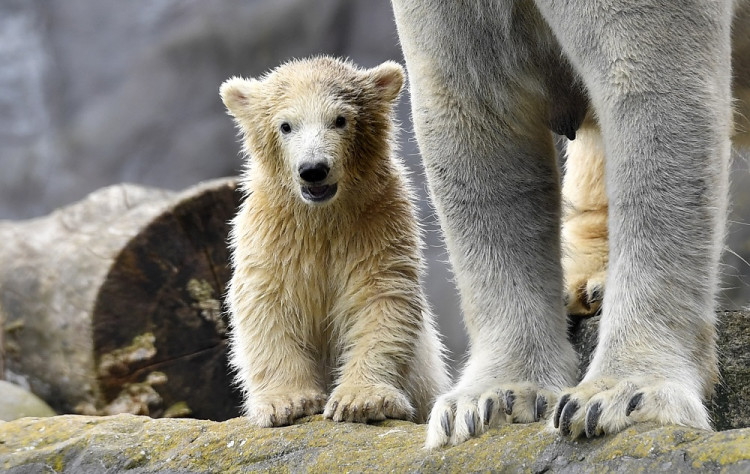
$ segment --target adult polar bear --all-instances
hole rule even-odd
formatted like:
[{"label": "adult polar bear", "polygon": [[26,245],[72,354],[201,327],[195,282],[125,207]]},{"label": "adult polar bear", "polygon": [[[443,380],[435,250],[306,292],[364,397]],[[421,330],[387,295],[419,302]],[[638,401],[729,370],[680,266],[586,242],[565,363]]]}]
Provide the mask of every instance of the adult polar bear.
[{"label": "adult polar bear", "polygon": [[[508,418],[517,422],[534,421],[548,413],[563,435],[572,437],[616,432],[633,423],[652,420],[709,429],[709,419],[702,401],[717,379],[714,300],[726,213],[732,113],[731,80],[731,27],[734,9],[744,8],[747,1],[563,0],[393,0],[396,22],[410,77],[413,120],[433,199],[440,218],[459,290],[470,343],[470,356],[455,388],[435,401],[428,428],[426,447],[459,443]],[[566,336],[560,244],[560,185],[550,129],[572,138],[589,111],[586,126],[600,126],[606,155],[606,188],[609,201],[609,270],[598,345],[586,377],[575,388],[576,356]]]}]

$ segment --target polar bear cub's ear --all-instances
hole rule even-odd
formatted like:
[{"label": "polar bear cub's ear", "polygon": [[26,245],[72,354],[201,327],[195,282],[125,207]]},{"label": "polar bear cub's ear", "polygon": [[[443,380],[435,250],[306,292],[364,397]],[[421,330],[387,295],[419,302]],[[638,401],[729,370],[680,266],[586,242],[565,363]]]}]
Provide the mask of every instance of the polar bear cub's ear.
[{"label": "polar bear cub's ear", "polygon": [[388,61],[366,71],[368,77],[379,91],[383,98],[390,102],[396,99],[401,91],[404,83],[405,76],[403,67],[394,61]]},{"label": "polar bear cub's ear", "polygon": [[253,79],[246,79],[239,77],[232,77],[224,82],[220,88],[220,95],[223,102],[232,116],[238,118],[249,115],[249,110],[256,100],[261,85],[260,81]]}]

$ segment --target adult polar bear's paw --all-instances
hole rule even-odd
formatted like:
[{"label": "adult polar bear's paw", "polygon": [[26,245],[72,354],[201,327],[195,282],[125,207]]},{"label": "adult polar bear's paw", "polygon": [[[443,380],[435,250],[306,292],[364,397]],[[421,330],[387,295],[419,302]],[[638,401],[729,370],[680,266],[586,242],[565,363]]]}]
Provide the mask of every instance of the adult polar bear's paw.
[{"label": "adult polar bear's paw", "polygon": [[363,423],[382,420],[388,418],[409,420],[414,416],[415,410],[407,397],[397,388],[387,385],[339,385],[332,393],[325,407],[324,417],[336,421],[358,422]]},{"label": "adult polar bear's paw", "polygon": [[449,444],[456,445],[481,434],[490,428],[509,423],[530,423],[545,418],[555,404],[557,397],[555,393],[531,383],[519,383],[515,384],[501,384],[483,391],[463,390],[456,390],[438,398],[432,410],[428,424],[425,446],[428,449],[438,448]]},{"label": "adult polar bear's paw", "polygon": [[268,427],[283,426],[292,424],[296,418],[317,414],[322,412],[327,398],[324,392],[314,389],[310,389],[284,393],[253,395],[249,398],[245,412],[246,417],[255,425],[259,427]]},{"label": "adult polar bear's paw", "polygon": [[563,392],[550,421],[554,429],[558,429],[563,436],[573,439],[583,435],[590,438],[599,435],[616,433],[635,423],[644,422],[656,422],[663,425],[672,424],[710,430],[709,417],[699,394],[693,392],[685,384],[652,377],[640,377],[618,380],[610,378],[602,378],[582,383],[577,387]]}]

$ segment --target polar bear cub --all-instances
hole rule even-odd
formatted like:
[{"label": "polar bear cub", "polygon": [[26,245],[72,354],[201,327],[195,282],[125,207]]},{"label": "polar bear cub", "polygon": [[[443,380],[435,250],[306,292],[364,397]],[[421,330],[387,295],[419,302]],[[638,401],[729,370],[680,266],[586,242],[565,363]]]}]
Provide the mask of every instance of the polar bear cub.
[{"label": "polar bear cub", "polygon": [[371,69],[359,69],[351,63],[327,57],[290,61],[259,79],[230,78],[221,86],[220,94],[241,133],[247,165],[240,183],[246,197],[233,222],[230,237],[233,271],[227,299],[231,322],[231,362],[244,395],[244,413],[257,427],[288,425],[299,417],[323,412],[326,419],[362,422],[392,418],[425,421],[435,396],[447,388],[447,374],[443,359],[443,347],[419,282],[422,273],[421,238],[406,169],[394,152],[394,107],[405,79],[402,67],[391,61]]}]

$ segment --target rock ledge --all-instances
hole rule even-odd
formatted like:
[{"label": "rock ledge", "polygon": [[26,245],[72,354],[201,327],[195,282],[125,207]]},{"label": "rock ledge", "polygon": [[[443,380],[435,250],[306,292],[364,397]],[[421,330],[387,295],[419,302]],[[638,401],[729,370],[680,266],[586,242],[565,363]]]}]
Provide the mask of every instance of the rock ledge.
[{"label": "rock ledge", "polygon": [[367,471],[389,472],[437,471],[470,472],[489,470],[520,472],[657,472],[750,472],[750,429],[709,432],[676,427],[636,426],[614,436],[575,442],[562,441],[540,423],[507,426],[489,431],[479,438],[459,446],[431,452],[422,449],[425,426],[392,420],[370,425],[329,422],[318,416],[301,419],[297,425],[272,429],[256,429],[240,418],[219,422],[185,419],[158,419],[129,415],[98,417],[66,415],[49,418],[27,418],[0,424],[0,469],[4,472],[118,472],[124,470],[141,473],[162,472],[242,472],[273,469],[320,472]]}]

